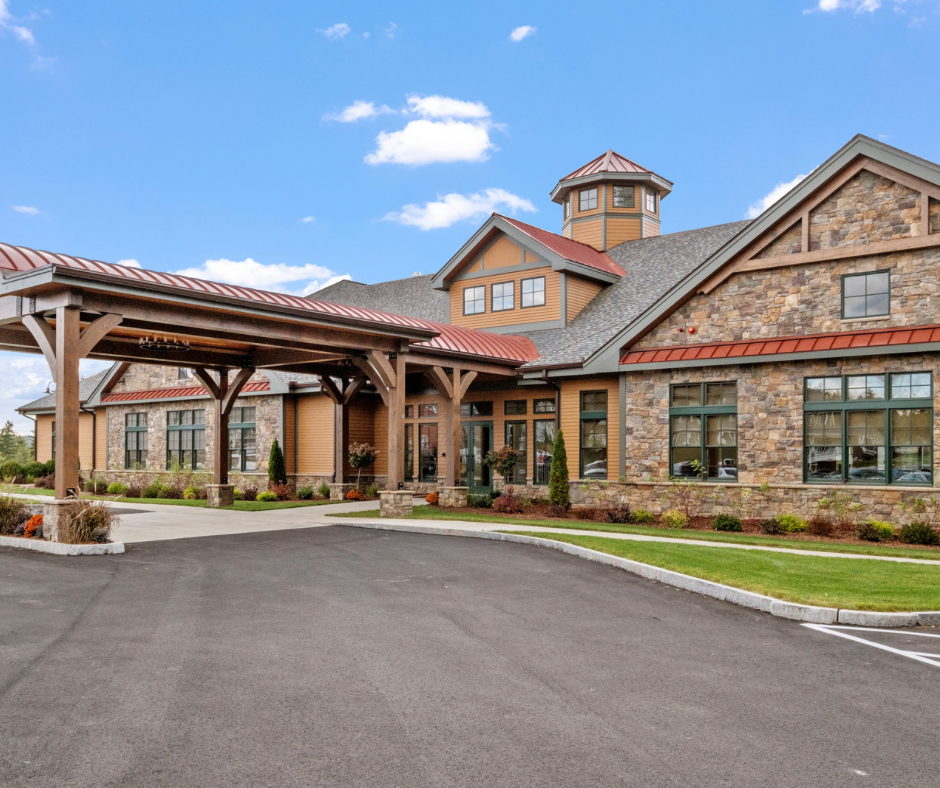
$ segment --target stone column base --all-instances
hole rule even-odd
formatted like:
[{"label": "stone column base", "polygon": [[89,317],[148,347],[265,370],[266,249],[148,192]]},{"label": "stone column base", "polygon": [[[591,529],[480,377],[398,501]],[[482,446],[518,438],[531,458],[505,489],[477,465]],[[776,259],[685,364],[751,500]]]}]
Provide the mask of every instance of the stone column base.
[{"label": "stone column base", "polygon": [[356,489],[357,485],[350,483],[332,483],[329,485],[330,489],[330,501],[346,501],[346,495],[351,489]]},{"label": "stone column base", "polygon": [[48,540],[55,542],[59,541],[58,536],[58,526],[60,518],[64,516],[68,507],[76,505],[79,499],[72,498],[48,500],[43,502],[43,537]]},{"label": "stone column base", "polygon": [[235,501],[234,494],[235,486],[232,484],[206,484],[207,498],[207,506],[210,508],[219,508],[233,505]]},{"label": "stone column base", "polygon": [[382,491],[380,494],[380,517],[385,518],[400,518],[411,517],[413,513],[412,492],[406,490],[396,491]]},{"label": "stone column base", "polygon": [[442,508],[461,508],[467,506],[467,498],[470,488],[465,486],[457,486],[455,487],[442,487],[439,492],[439,498],[438,505]]}]

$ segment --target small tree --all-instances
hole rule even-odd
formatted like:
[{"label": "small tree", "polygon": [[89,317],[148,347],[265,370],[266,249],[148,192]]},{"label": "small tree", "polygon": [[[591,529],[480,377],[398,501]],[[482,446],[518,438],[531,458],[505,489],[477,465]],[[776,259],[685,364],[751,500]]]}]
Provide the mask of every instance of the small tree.
[{"label": "small tree", "polygon": [[350,465],[357,470],[357,487],[359,486],[361,477],[361,470],[374,464],[378,453],[376,449],[369,443],[354,443],[349,446],[348,455]]},{"label": "small tree", "polygon": [[550,469],[549,488],[549,505],[560,506],[570,507],[570,501],[569,478],[566,451],[563,432],[559,429],[554,444]]},{"label": "small tree", "polygon": [[512,485],[508,482],[517,464],[521,454],[513,447],[509,445],[505,445],[497,451],[489,451],[483,460],[483,463],[502,476],[506,485],[505,491],[507,495],[513,495],[514,491]]},{"label": "small tree", "polygon": [[286,471],[285,459],[276,437],[272,444],[269,459],[268,469],[269,481],[271,484],[280,485],[286,484],[287,480]]}]

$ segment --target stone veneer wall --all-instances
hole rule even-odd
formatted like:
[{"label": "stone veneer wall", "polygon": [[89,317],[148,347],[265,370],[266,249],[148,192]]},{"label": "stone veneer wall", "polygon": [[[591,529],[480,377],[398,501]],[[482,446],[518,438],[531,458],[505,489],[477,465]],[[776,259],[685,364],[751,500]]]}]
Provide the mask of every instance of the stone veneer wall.
[{"label": "stone veneer wall", "polygon": [[800,220],[777,239],[769,245],[756,256],[759,259],[795,254],[801,252],[802,246],[802,221]]}]

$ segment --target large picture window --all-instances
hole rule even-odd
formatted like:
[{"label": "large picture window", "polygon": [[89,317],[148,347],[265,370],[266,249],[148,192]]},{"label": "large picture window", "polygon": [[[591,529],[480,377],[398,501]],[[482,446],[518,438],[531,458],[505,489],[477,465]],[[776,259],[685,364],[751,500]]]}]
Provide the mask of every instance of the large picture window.
[{"label": "large picture window", "polygon": [[167,469],[180,468],[190,468],[194,470],[202,470],[205,466],[205,410],[186,410],[184,411],[171,411],[167,413]]},{"label": "large picture window", "polygon": [[485,312],[485,286],[476,286],[474,287],[468,287],[463,290],[464,305],[463,314],[466,315],[481,314]]},{"label": "large picture window", "polygon": [[525,484],[527,476],[527,423],[523,421],[508,421],[505,425],[505,444],[515,449],[520,455],[511,477],[508,481],[514,484]]},{"label": "large picture window", "polygon": [[250,472],[257,469],[256,454],[255,407],[237,407],[232,409],[229,418],[229,469],[235,471]]},{"label": "large picture window", "polygon": [[554,444],[556,436],[556,422],[552,420],[537,420],[533,421],[534,433],[535,461],[534,466],[534,484],[545,485],[549,483],[550,469]]},{"label": "large picture window", "polygon": [[505,282],[503,283],[497,283],[492,285],[492,312],[513,310],[515,305],[514,298],[514,282]]},{"label": "large picture window", "polygon": [[420,467],[420,482],[436,482],[438,466],[438,424],[421,423],[419,427]]},{"label": "large picture window", "polygon": [[890,315],[890,271],[879,271],[871,273],[842,275],[842,319],[848,319]]},{"label": "large picture window", "polygon": [[834,483],[931,485],[933,480],[933,422],[932,377],[930,373],[896,373],[890,374],[831,376],[805,379],[804,400],[804,480],[813,483]]},{"label": "large picture window", "polygon": [[608,471],[607,464],[607,430],[608,426],[607,415],[607,391],[584,391],[580,393],[580,478],[607,478]]},{"label": "large picture window", "polygon": [[672,477],[699,478],[717,481],[736,481],[738,476],[737,387],[736,382],[719,382],[672,385],[670,395],[670,469]]},{"label": "large picture window", "polygon": [[125,413],[125,469],[143,469],[147,467],[148,447],[148,417],[146,412]]},{"label": "large picture window", "polygon": [[545,276],[521,279],[521,308],[529,308],[545,305]]}]

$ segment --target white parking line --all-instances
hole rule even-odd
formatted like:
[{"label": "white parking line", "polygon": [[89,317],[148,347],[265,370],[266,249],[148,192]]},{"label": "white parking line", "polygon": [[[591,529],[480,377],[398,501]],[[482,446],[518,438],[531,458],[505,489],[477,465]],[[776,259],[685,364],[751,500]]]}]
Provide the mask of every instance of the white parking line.
[{"label": "white parking line", "polygon": [[847,629],[854,632],[875,632],[893,634],[900,634],[924,637],[940,638],[940,634],[917,632],[899,632],[898,630],[856,627],[849,627],[804,623],[802,626],[821,632],[857,642],[886,651],[910,658],[940,668],[940,654],[927,654],[920,652],[899,649],[841,631]]}]

